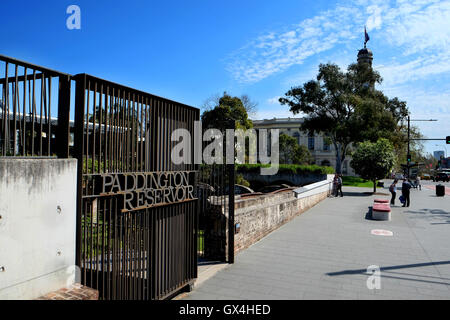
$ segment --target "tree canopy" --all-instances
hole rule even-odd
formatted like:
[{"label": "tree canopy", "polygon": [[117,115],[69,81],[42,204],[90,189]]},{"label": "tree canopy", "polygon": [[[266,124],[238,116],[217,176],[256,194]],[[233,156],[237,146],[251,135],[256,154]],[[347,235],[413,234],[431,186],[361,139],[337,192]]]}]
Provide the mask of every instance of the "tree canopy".
[{"label": "tree canopy", "polygon": [[279,145],[280,155],[279,153],[280,159],[279,157],[280,164],[312,164],[312,158],[311,154],[307,148],[303,145],[299,145],[297,139],[283,133],[279,137]]},{"label": "tree canopy", "polygon": [[231,96],[225,93],[219,100],[217,105],[213,108],[204,112],[201,117],[203,128],[205,129],[216,128],[214,129],[224,130],[229,128],[227,122],[230,121],[234,121],[236,125],[236,129],[249,129],[253,127],[252,121],[248,118],[248,114],[240,98]]},{"label": "tree canopy", "polygon": [[374,142],[381,138],[385,138],[391,141],[400,143],[398,123],[409,114],[405,103],[397,98],[389,99],[380,91],[375,89],[375,85],[382,82],[381,76],[367,64],[351,64],[345,73],[335,64],[320,64],[316,80],[312,80],[299,87],[292,88],[279,100],[282,105],[288,105],[294,114],[302,113],[307,116],[301,126],[302,130],[311,133],[320,133],[328,135],[336,153],[336,172],[341,174],[341,167],[344,160],[349,151],[351,144],[368,140]]},{"label": "tree canopy", "polygon": [[386,178],[385,177],[389,174],[393,167],[395,162],[394,149],[390,141],[384,138],[381,138],[375,143],[367,141],[359,143],[355,151],[353,152],[352,157],[351,165],[357,174],[358,174],[363,178],[374,182],[374,192],[376,192],[377,180]]}]

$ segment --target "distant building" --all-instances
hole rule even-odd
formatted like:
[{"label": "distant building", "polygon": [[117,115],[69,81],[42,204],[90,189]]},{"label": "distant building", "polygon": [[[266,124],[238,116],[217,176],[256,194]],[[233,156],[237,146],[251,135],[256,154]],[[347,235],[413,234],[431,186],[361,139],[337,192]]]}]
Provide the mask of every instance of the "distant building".
[{"label": "distant building", "polygon": [[[326,139],[324,139],[324,135],[315,135],[311,136],[304,132],[300,131],[300,126],[303,121],[303,118],[275,118],[270,120],[266,119],[262,120],[253,120],[254,129],[279,129],[281,134],[283,133],[295,138],[298,141],[299,145],[303,145],[307,147],[314,159],[316,165],[329,166],[335,168],[336,164],[336,158],[334,148],[334,146],[326,143]],[[346,175],[356,175],[353,169],[350,165],[351,158],[348,155],[342,165],[342,173]],[[268,148],[270,151],[270,144],[268,144]]]},{"label": "distant building", "polygon": [[434,151],[434,157],[436,160],[440,160],[440,159],[445,157],[445,152],[443,151]]},{"label": "distant building", "polygon": [[[280,134],[284,133],[297,139],[298,143],[307,147],[311,153],[317,165],[336,167],[336,159],[334,147],[335,146],[327,144],[324,138],[324,135],[317,135],[311,136],[304,132],[300,131],[300,125],[304,120],[301,118],[274,118],[270,120],[266,119],[262,120],[254,120],[253,123],[255,129],[280,129]],[[369,40],[369,37],[365,31],[365,39],[364,48],[358,51],[357,62],[360,64],[365,63],[372,66],[373,58],[373,52],[365,46]],[[348,155],[342,164],[342,173],[346,175],[356,175],[353,168],[350,165],[351,157]],[[268,150],[270,150],[270,145],[268,145]]]},{"label": "distant building", "polygon": [[448,158],[443,158],[443,160],[441,162],[441,168],[444,169],[450,169],[450,157],[446,157]]}]

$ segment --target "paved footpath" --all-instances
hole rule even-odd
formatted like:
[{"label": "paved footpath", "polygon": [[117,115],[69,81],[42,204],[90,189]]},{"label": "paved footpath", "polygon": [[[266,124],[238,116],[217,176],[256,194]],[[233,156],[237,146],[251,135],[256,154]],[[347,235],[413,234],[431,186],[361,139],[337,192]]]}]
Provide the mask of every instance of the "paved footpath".
[{"label": "paved footpath", "polygon": [[[237,255],[236,263],[219,272],[187,295],[184,299],[235,299],[239,300],[290,299],[450,299],[450,197],[438,198],[433,190],[424,187],[422,191],[411,190],[411,208],[393,207],[392,222],[371,221],[368,212],[373,200],[381,197],[364,194],[371,189],[344,188],[344,198],[329,198],[269,235],[243,252]],[[368,277],[367,268],[373,264],[381,268],[381,289],[369,290],[367,286]],[[372,235],[371,230],[381,229],[393,232],[393,236]],[[379,189],[378,192],[388,193],[387,189]]]}]

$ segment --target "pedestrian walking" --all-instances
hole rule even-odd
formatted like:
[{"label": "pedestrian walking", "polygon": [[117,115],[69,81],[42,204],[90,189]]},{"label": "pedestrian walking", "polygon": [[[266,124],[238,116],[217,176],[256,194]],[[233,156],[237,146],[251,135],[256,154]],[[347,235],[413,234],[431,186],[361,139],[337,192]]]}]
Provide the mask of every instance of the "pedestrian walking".
[{"label": "pedestrian walking", "polygon": [[335,174],[334,178],[333,179],[333,194],[336,198],[337,197],[338,189],[338,174]]},{"label": "pedestrian walking", "polygon": [[395,205],[395,201],[397,192],[397,186],[398,180],[394,180],[392,184],[390,185],[389,190],[390,191],[392,196],[391,201],[391,205]]},{"label": "pedestrian walking", "polygon": [[408,179],[405,178],[403,181],[402,186],[402,195],[405,201],[403,207],[409,207],[410,205],[410,190],[412,186]]},{"label": "pedestrian walking", "polygon": [[421,181],[420,176],[417,175],[416,180],[416,186],[420,191],[421,189]]},{"label": "pedestrian walking", "polygon": [[337,175],[337,183],[336,196],[337,198],[340,192],[340,196],[343,197],[342,185],[343,185],[342,175]]}]

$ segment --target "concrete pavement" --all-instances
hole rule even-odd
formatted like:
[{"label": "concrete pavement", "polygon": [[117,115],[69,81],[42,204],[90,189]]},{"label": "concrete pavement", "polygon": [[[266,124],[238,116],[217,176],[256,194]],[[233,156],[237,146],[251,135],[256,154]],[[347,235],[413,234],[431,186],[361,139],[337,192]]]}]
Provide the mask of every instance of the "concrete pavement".
[{"label": "concrete pavement", "polygon": [[[344,187],[344,198],[329,198],[269,235],[237,256],[236,263],[218,272],[211,278],[200,285],[183,299],[236,299],[240,300],[251,299],[389,299],[450,299],[450,197],[438,198],[433,190],[424,187],[422,191],[411,190],[411,208],[401,208],[398,202],[392,213],[392,221],[370,221],[369,209],[375,198],[383,197],[366,194],[371,189]],[[367,268],[372,265],[379,266],[381,270],[381,289],[368,290],[367,281],[371,274],[367,274]],[[377,229],[391,231],[394,236],[384,236],[374,235],[370,232]],[[381,192],[389,194],[387,188],[377,190]]]}]

